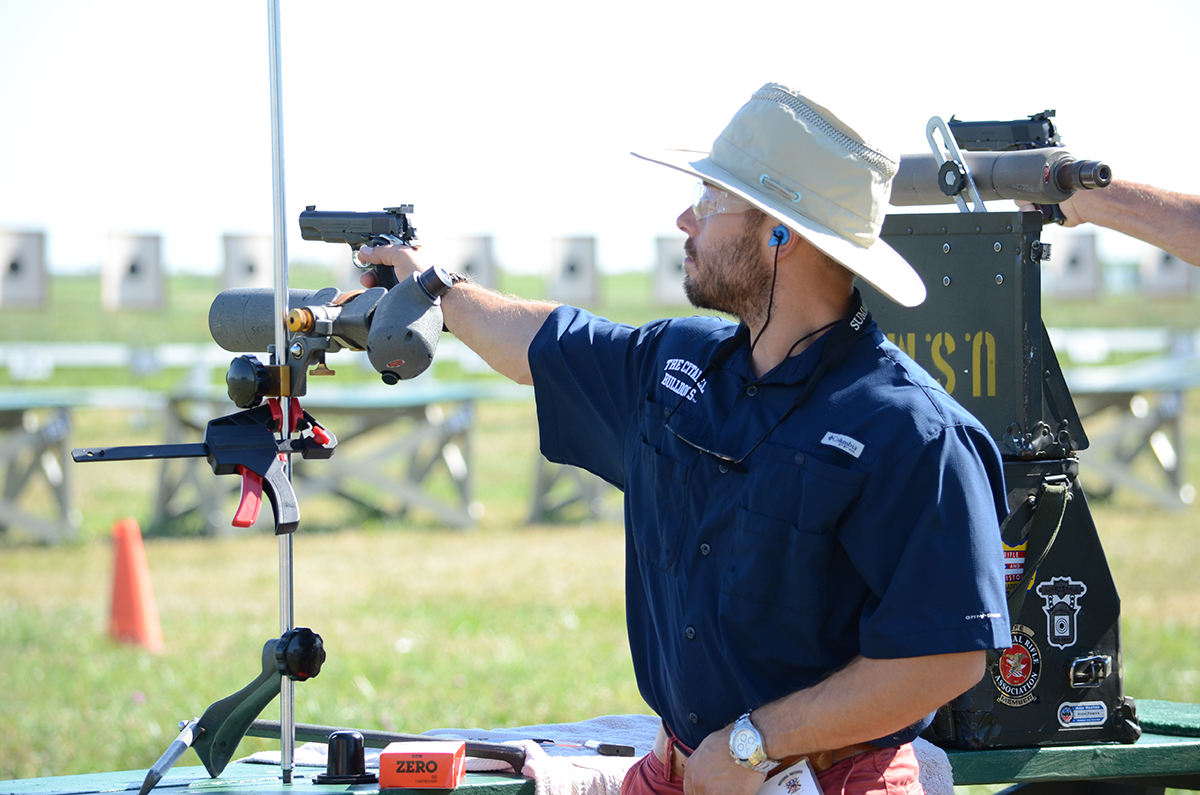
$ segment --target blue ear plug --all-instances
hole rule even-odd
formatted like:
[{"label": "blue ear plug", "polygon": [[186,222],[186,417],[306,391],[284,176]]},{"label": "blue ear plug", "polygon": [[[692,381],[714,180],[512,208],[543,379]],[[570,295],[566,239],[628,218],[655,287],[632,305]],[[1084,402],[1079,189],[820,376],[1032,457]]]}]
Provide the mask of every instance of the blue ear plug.
[{"label": "blue ear plug", "polygon": [[790,240],[790,231],[786,226],[778,225],[772,231],[772,237],[768,247],[773,247],[785,244]]}]

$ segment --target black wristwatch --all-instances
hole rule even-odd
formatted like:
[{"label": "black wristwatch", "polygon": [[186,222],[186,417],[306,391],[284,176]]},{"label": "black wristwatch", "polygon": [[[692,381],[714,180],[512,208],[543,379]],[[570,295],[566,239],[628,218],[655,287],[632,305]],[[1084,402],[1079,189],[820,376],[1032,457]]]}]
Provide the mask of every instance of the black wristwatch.
[{"label": "black wristwatch", "polygon": [[[466,275],[454,272],[445,272],[450,281],[451,289],[456,286],[462,283],[470,283],[471,281],[470,277]],[[442,332],[451,333],[443,321]]]}]

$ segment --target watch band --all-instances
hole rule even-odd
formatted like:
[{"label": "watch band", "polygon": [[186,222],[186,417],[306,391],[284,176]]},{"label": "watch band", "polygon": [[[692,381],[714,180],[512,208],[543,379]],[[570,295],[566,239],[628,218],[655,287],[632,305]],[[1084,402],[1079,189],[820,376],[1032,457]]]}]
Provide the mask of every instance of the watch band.
[{"label": "watch band", "polygon": [[[471,281],[470,277],[466,275],[454,272],[447,272],[452,288],[462,283],[470,283]],[[442,332],[451,333],[443,321]]]},{"label": "watch band", "polygon": [[777,765],[777,761],[768,758],[763,748],[762,736],[754,726],[750,718],[750,712],[746,712],[735,721],[730,737],[730,754],[737,763],[752,770],[765,773],[771,770]]}]

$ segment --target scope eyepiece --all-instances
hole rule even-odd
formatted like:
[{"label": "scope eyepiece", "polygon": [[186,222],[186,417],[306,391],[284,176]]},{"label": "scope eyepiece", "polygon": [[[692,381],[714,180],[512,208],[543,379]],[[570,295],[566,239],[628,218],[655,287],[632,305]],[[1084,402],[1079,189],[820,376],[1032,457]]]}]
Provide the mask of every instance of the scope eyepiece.
[{"label": "scope eyepiece", "polygon": [[1101,161],[1093,160],[1076,160],[1065,164],[1057,170],[1055,177],[1060,188],[1065,191],[1087,190],[1106,187],[1111,183],[1112,177],[1111,167]]},{"label": "scope eyepiece", "polygon": [[448,273],[441,268],[433,267],[418,274],[416,278],[417,282],[431,301],[440,297],[450,290],[453,284]]},{"label": "scope eyepiece", "polygon": [[1111,168],[1105,164],[1099,161],[1084,161],[1090,167],[1081,169],[1081,179],[1086,189],[1107,187],[1111,182],[1112,178]]}]

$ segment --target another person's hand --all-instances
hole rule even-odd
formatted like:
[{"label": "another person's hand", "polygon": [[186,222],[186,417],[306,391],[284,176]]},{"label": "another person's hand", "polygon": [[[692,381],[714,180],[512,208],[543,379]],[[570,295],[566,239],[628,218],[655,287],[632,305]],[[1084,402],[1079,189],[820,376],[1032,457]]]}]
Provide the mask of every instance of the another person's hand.
[{"label": "another person's hand", "polygon": [[[417,272],[423,271],[428,267],[420,263],[416,247],[397,245],[379,246],[379,247],[364,246],[358,250],[358,261],[365,265],[379,265],[394,268],[397,283]],[[377,285],[375,273],[369,269],[360,276],[360,283],[369,288]]]},{"label": "another person's hand", "polygon": [[[1066,219],[1061,225],[1065,227],[1074,227],[1086,222],[1075,205],[1076,197],[1080,194],[1077,192],[1069,198],[1058,205],[1062,213]],[[1031,212],[1038,211],[1037,206],[1031,203],[1025,203],[1023,204],[1018,202],[1018,209],[1022,212]]]}]

